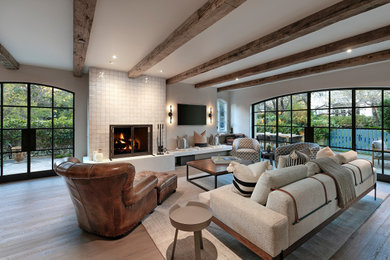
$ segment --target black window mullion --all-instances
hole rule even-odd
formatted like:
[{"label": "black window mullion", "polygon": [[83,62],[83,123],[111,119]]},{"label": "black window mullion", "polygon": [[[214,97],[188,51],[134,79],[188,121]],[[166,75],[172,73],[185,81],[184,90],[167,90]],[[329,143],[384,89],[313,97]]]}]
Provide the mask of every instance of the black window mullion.
[{"label": "black window mullion", "polygon": [[384,99],[384,91],[382,88],[381,102],[382,106],[381,107],[382,110],[381,115],[382,126],[381,128],[382,130],[381,134],[382,138],[382,149],[381,153],[382,157],[381,159],[382,163],[382,174],[384,174],[384,162],[385,164],[384,155],[384,145],[385,141],[384,136],[384,106],[385,108]]},{"label": "black window mullion", "polygon": [[52,135],[51,145],[52,151],[52,168],[54,171],[54,155],[55,157],[54,152],[54,88],[52,88],[52,98],[51,102],[52,104],[51,109],[52,107],[52,129],[51,127]]},{"label": "black window mullion", "polygon": [[356,90],[352,90],[352,150],[356,151]]},{"label": "black window mullion", "polygon": [[[28,84],[27,87],[27,129],[31,129],[31,84]],[[30,176],[31,172],[31,152],[30,147],[27,152],[27,176]]]}]

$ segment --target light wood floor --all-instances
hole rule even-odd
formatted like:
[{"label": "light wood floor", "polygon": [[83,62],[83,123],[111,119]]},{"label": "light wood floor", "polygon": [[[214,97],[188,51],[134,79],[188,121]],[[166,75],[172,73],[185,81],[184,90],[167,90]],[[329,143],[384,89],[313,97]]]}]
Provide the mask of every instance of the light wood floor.
[{"label": "light wood floor", "polygon": [[[143,226],[139,226],[127,236],[118,240],[107,240],[85,233],[78,228],[73,206],[63,180],[59,176],[5,184],[0,184],[0,258],[15,259],[85,259],[89,258],[100,259],[164,259],[156,247]],[[390,200],[389,198],[347,242],[334,256],[333,259],[390,259]],[[378,191],[390,193],[390,183],[378,183]],[[180,176],[184,176],[184,167],[180,167],[177,172]]]}]

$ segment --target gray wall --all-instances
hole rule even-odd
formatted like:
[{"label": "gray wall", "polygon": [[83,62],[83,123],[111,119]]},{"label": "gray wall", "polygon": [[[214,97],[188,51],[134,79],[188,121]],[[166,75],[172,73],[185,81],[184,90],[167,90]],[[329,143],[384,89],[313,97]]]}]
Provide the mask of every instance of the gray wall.
[{"label": "gray wall", "polygon": [[323,90],[335,88],[360,87],[390,87],[390,61],[379,63],[364,66],[316,75],[306,77],[297,79],[274,83],[239,90],[231,91],[231,125],[236,133],[243,133],[247,135],[251,135],[251,104],[269,98],[291,93],[313,90]]},{"label": "gray wall", "polygon": [[8,70],[1,66],[0,67],[0,82],[12,81],[15,82],[29,82],[50,85],[72,91],[75,93],[75,156],[80,159],[87,154],[87,117],[88,83],[88,76],[86,75],[80,78],[72,76],[74,72],[33,66],[21,65],[20,70]]},{"label": "gray wall", "polygon": [[[189,141],[190,145],[193,145],[193,132],[196,131],[200,133],[206,130],[207,137],[216,133],[216,110],[217,88],[207,88],[195,89],[193,84],[176,83],[178,84],[168,85],[167,88],[167,109],[166,113],[168,113],[168,108],[171,104],[173,108],[173,124],[167,124],[167,149],[175,149],[177,146],[176,141],[176,137],[179,136],[188,135],[190,140]],[[207,117],[207,125],[199,126],[177,126],[177,104],[188,104],[207,105],[207,113],[211,105],[213,114],[212,124],[210,124]]]}]

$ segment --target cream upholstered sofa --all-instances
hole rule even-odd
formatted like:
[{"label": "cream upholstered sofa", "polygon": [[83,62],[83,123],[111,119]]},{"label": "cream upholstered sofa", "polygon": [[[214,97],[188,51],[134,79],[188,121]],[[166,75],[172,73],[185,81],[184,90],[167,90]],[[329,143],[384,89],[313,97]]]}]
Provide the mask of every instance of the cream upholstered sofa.
[{"label": "cream upholstered sofa", "polygon": [[375,170],[369,161],[357,159],[343,165],[349,169],[355,183],[356,199],[343,208],[339,209],[335,181],[330,177],[322,173],[317,173],[312,176],[307,176],[315,173],[309,164],[289,167],[264,173],[274,176],[282,176],[288,172],[290,177],[285,180],[286,184],[279,189],[269,192],[265,206],[251,199],[240,195],[233,191],[232,185],[227,185],[199,195],[200,200],[210,205],[213,213],[213,221],[261,257],[265,259],[275,259],[282,258],[288,254],[338,216],[352,204],[374,189],[376,194],[376,177]]}]

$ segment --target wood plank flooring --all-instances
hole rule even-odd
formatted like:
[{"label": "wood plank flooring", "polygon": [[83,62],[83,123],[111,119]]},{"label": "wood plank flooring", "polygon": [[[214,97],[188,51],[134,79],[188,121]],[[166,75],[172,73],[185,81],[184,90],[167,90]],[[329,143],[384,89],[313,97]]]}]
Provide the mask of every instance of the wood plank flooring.
[{"label": "wood plank flooring", "polygon": [[[79,230],[73,207],[66,186],[60,177],[45,178],[4,184],[0,184],[0,259],[90,259],[164,259],[143,226],[139,226],[127,236],[118,240],[106,240]],[[331,259],[390,259],[390,199],[388,199],[370,218],[360,229],[356,231],[343,247]],[[378,192],[390,193],[390,183],[378,183]],[[185,171],[183,166],[176,171],[179,176],[183,176]]]}]

